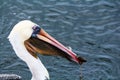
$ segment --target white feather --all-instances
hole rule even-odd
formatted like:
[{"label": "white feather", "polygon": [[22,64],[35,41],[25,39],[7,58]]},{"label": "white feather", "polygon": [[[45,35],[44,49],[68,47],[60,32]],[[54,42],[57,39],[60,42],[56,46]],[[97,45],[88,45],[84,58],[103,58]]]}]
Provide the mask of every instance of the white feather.
[{"label": "white feather", "polygon": [[28,66],[32,74],[32,79],[30,80],[46,80],[47,77],[49,80],[49,75],[47,70],[42,63],[38,57],[37,59],[32,56],[26,49],[24,45],[24,41],[28,39],[29,39],[33,32],[32,27],[36,25],[38,25],[28,20],[23,20],[25,21],[22,21],[15,25],[14,27],[10,33],[10,35],[8,36],[10,43],[11,43],[14,50],[17,56],[25,62],[26,62],[26,63]]}]

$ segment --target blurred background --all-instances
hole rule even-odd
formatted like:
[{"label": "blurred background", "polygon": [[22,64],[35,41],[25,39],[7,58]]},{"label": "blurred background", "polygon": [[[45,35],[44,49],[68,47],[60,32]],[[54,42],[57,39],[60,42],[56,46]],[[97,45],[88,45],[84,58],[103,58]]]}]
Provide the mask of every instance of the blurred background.
[{"label": "blurred background", "polygon": [[[12,73],[20,75],[23,79],[21,80],[30,80],[31,78],[31,74],[26,64],[21,60],[17,57],[10,44],[7,38],[8,35],[11,30],[16,23],[22,20],[27,19],[32,21],[38,24],[50,34],[63,44],[66,46],[71,46],[73,51],[74,52],[78,55],[87,59],[87,63],[86,63],[81,66],[82,67],[82,71],[83,79],[81,80],[120,80],[120,0],[0,0],[0,74],[3,73]],[[60,57],[46,56],[44,56],[40,55],[40,58],[43,63],[48,70],[50,75],[51,80],[80,80],[80,66],[77,64],[67,61],[67,60]]]}]

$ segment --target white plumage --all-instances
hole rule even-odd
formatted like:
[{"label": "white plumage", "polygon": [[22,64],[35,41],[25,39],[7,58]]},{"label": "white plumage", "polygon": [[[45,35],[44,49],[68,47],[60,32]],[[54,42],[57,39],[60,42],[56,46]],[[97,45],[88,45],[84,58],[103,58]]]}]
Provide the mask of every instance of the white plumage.
[{"label": "white plumage", "polygon": [[49,80],[49,75],[47,70],[42,63],[38,57],[37,57],[36,53],[39,53],[45,55],[58,55],[68,59],[68,60],[73,61],[77,63],[82,64],[84,62],[86,62],[86,60],[85,60],[81,57],[79,57],[73,52],[64,46],[51,36],[36,24],[28,20],[24,20],[22,21],[21,21],[15,25],[10,33],[10,35],[8,37],[9,40],[12,45],[13,48],[17,56],[25,62],[28,66],[32,74],[32,79],[30,80]]},{"label": "white plumage", "polygon": [[32,74],[32,79],[30,80],[46,80],[48,78],[49,80],[49,75],[47,70],[42,63],[39,58],[34,58],[26,49],[24,45],[24,41],[30,38],[33,32],[32,27],[36,25],[38,25],[28,20],[23,20],[25,21],[22,21],[15,25],[10,34],[8,37],[10,42],[12,45],[14,50],[18,57],[22,59],[28,66]]}]

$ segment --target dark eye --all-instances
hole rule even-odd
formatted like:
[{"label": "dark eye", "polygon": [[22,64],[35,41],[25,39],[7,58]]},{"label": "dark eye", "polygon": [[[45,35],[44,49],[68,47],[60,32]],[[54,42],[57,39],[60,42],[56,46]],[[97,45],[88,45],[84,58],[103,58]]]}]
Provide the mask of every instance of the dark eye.
[{"label": "dark eye", "polygon": [[35,30],[37,26],[33,26],[32,29]]},{"label": "dark eye", "polygon": [[33,26],[32,29],[37,32],[40,31],[41,28],[38,26]]},{"label": "dark eye", "polygon": [[34,26],[32,27],[33,31],[32,36],[35,37],[37,33],[38,34],[40,32],[41,28],[38,26]]}]

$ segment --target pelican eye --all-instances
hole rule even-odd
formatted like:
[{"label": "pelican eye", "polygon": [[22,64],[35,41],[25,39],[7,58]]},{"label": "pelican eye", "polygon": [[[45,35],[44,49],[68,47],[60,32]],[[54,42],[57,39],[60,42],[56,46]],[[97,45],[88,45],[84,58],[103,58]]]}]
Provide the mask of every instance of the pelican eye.
[{"label": "pelican eye", "polygon": [[36,37],[36,35],[40,32],[41,28],[38,26],[33,26],[32,28],[33,30],[32,37]]}]

